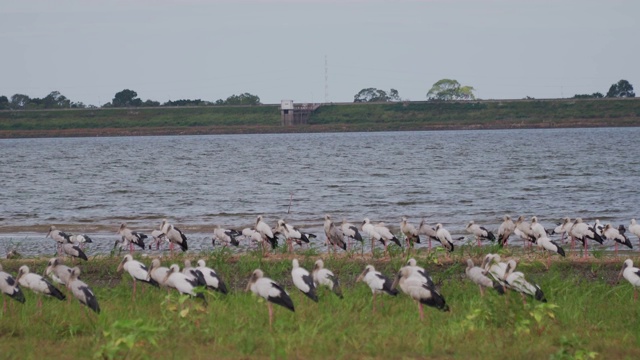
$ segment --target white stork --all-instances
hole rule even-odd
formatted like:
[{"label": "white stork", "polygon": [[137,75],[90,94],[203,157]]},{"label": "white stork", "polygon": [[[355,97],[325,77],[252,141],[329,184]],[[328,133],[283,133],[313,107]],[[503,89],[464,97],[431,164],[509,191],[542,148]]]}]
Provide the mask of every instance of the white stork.
[{"label": "white stork", "polygon": [[[63,301],[66,297],[61,291],[40,275],[34,273],[30,273],[28,266],[24,265],[19,268],[17,279],[20,286],[27,288],[38,294],[43,294]],[[41,298],[39,295],[38,300],[38,307],[41,307]]]},{"label": "white stork", "polygon": [[191,262],[189,259],[185,259],[184,262],[184,266],[181,272],[197,282],[197,286],[205,286],[206,288],[207,284],[206,281],[204,277],[204,274],[196,268],[192,267]]},{"label": "white stork", "polygon": [[629,281],[629,283],[633,286],[634,290],[634,301],[637,301],[638,297],[637,290],[640,285],[640,269],[633,266],[633,261],[630,259],[626,259],[623,264],[623,267],[618,277],[618,281],[623,275],[625,279]]},{"label": "white stork", "polygon": [[535,216],[534,215],[531,219],[530,229],[532,234],[536,239],[543,236],[547,236],[549,233],[545,228],[538,220],[539,219]]},{"label": "white stork", "polygon": [[527,222],[524,216],[519,216],[515,223],[514,235],[515,234],[520,237],[523,241],[523,248],[530,246],[535,242],[535,237],[531,229],[531,223]]},{"label": "white stork", "polygon": [[405,237],[408,247],[413,247],[413,243],[420,243],[420,239],[418,231],[411,223],[409,223],[407,217],[401,217],[400,227],[401,231]]},{"label": "white stork", "polygon": [[310,242],[310,238],[315,238],[316,235],[308,233],[304,233],[297,228],[293,226],[288,224],[282,219],[277,221],[276,231],[282,234],[285,238],[288,246],[289,252],[292,252],[293,248],[292,242],[295,241],[299,245]]},{"label": "white stork", "polygon": [[397,238],[383,222],[380,222],[374,225],[374,227],[375,231],[380,235],[385,244],[385,251],[390,241],[391,242],[393,242],[397,245],[402,248],[402,244],[400,242]]},{"label": "white stork", "polygon": [[[493,278],[495,280],[503,286],[508,285],[504,279],[507,267],[507,263],[503,262],[498,254],[487,254],[484,259],[482,264],[482,268],[486,270]],[[515,261],[511,260],[510,261],[515,270],[516,265]]]},{"label": "white stork", "polygon": [[376,271],[373,265],[367,265],[362,273],[357,277],[356,282],[362,281],[366,283],[370,288],[373,294],[373,298],[372,302],[373,314],[376,310],[376,293],[386,293],[395,297],[398,293],[397,289],[392,287],[393,284],[391,280],[382,274],[378,271]]},{"label": "white stork", "polygon": [[509,215],[504,215],[503,221],[499,227],[498,232],[498,242],[501,247],[507,245],[508,239],[515,229],[515,224]]},{"label": "white stork", "polygon": [[454,250],[454,246],[450,232],[441,225],[443,224],[438,223],[435,228],[436,232],[436,238],[448,252],[453,252]]},{"label": "white stork", "polygon": [[332,221],[330,215],[326,214],[324,218],[324,228],[325,234],[327,241],[327,245],[331,244],[333,247],[335,253],[336,251],[336,245],[346,251],[347,249],[347,245],[344,241],[344,234],[341,228],[336,226]]},{"label": "white stork", "polygon": [[504,295],[504,288],[499,282],[495,282],[485,275],[489,272],[487,270],[480,267],[475,266],[472,259],[468,258],[467,261],[467,267],[465,271],[466,276],[473,282],[479,286],[481,297],[485,296],[484,295],[484,288],[494,288],[499,294]]},{"label": "white stork", "polygon": [[63,253],[69,256],[82,259],[83,260],[88,261],[88,259],[86,255],[78,245],[71,243],[65,243],[67,244],[62,244],[62,249]]},{"label": "white stork", "polygon": [[56,248],[58,255],[62,255],[62,251],[61,246],[66,243],[70,243],[70,235],[65,233],[65,232],[58,230],[54,225],[50,226],[49,230],[45,238],[49,237],[55,241],[56,241],[57,246]]},{"label": "white stork", "polygon": [[618,245],[619,243],[633,249],[633,247],[630,241],[623,232],[621,232],[617,229],[611,226],[611,224],[606,224],[603,229],[603,233],[604,237],[608,240],[613,240],[615,245],[615,254],[617,258],[618,252]]},{"label": "white stork", "polygon": [[272,249],[276,249],[278,245],[277,239],[274,235],[272,230],[263,220],[263,216],[259,215],[256,219],[254,230],[258,232],[262,237],[264,241],[268,241],[272,248]]},{"label": "white stork", "polygon": [[438,240],[435,228],[427,224],[424,218],[423,218],[420,223],[418,229],[418,234],[427,236],[428,242],[428,249],[431,250],[432,246],[431,241],[434,240],[438,241]]},{"label": "white stork", "polygon": [[161,286],[166,287],[164,282],[167,277],[169,273],[169,268],[161,266],[161,261],[157,258],[153,259],[150,267],[149,268],[149,273],[150,277],[154,280]]},{"label": "white stork", "polygon": [[[547,254],[552,253],[556,253],[564,257],[566,256],[563,248],[559,244],[552,240],[545,234],[536,239],[536,243],[538,247],[542,249],[547,250]],[[550,258],[551,257],[547,256],[547,269],[550,265]]]},{"label": "white stork", "polygon": [[312,277],[308,271],[300,266],[297,259],[292,259],[292,268],[291,275],[294,285],[304,294],[309,298],[315,302],[318,302],[318,298],[315,291],[315,285]]},{"label": "white stork", "polygon": [[327,287],[335,293],[342,300],[343,296],[339,281],[332,271],[324,268],[324,263],[322,259],[318,259],[315,263],[312,271],[312,275],[316,288],[321,285]]},{"label": "white stork", "polygon": [[573,239],[577,239],[581,241],[584,246],[584,250],[583,257],[587,257],[588,246],[587,245],[587,239],[590,239],[596,241],[601,244],[603,243],[603,239],[587,224],[583,222],[581,218],[576,218],[573,225],[570,230],[570,234]]},{"label": "white stork", "polygon": [[244,228],[241,233],[247,239],[251,242],[255,242],[256,243],[261,247],[264,242],[264,241],[260,233],[250,228]]},{"label": "white stork", "polygon": [[223,228],[218,224],[214,230],[212,238],[212,245],[215,246],[216,240],[222,243],[225,247],[230,244],[234,246],[239,246],[239,241],[235,238],[242,234],[237,231],[232,229],[227,229]]},{"label": "white stork", "polygon": [[408,268],[411,272],[410,276],[419,276],[423,278],[423,282],[427,283],[427,285],[431,287],[435,287],[435,284],[429,273],[423,268],[419,266],[417,266],[417,261],[413,258],[409,258],[405,266],[402,268]]},{"label": "white stork", "polygon": [[58,258],[52,258],[48,261],[48,265],[44,273],[51,278],[55,282],[66,286],[69,281],[70,276],[72,269],[66,265],[62,264]]},{"label": "white stork", "polygon": [[132,253],[134,244],[138,246],[143,250],[145,249],[144,238],[145,240],[148,236],[145,234],[133,231],[132,231],[127,227],[126,223],[122,223],[117,233],[119,235],[121,235],[121,242],[126,246],[128,245],[130,253]]},{"label": "white stork", "polygon": [[420,318],[422,321],[424,317],[423,305],[433,307],[442,311],[447,312],[450,310],[443,296],[433,287],[429,286],[423,281],[422,277],[416,275],[409,269],[403,266],[398,273],[392,287],[393,289],[397,285],[399,285],[402,291],[418,303]]},{"label": "white stork", "polygon": [[639,225],[636,221],[636,219],[631,219],[629,227],[628,227],[630,232],[636,236],[640,241],[640,223]]},{"label": "white stork", "polygon": [[[340,228],[343,234],[349,239],[355,240],[356,241],[363,242],[363,239],[358,229],[354,224],[347,222],[346,218],[343,218],[342,224],[341,224]],[[349,244],[349,249],[350,247],[350,242]]]},{"label": "white stork", "polygon": [[476,239],[478,246],[482,246],[481,240],[486,240],[495,241],[495,237],[493,233],[484,227],[477,224],[472,220],[467,224],[466,229],[467,233],[473,234]]},{"label": "white stork", "polygon": [[259,269],[253,271],[245,291],[251,290],[252,293],[265,299],[269,310],[269,321],[270,327],[272,327],[273,321],[273,310],[272,303],[282,306],[294,312],[294,305],[290,297],[283,287],[269,278],[265,277],[263,271]]},{"label": "white stork", "polygon": [[180,272],[178,264],[172,264],[170,267],[168,272],[163,282],[167,287],[176,289],[180,293],[189,295],[198,298],[202,299],[206,305],[206,300],[202,292],[195,292],[194,290],[198,285],[198,281]]},{"label": "white stork", "polygon": [[187,238],[180,229],[176,228],[174,225],[168,223],[166,219],[163,219],[161,226],[161,231],[165,234],[165,238],[170,242],[170,250],[172,254],[174,245],[174,244],[178,244],[183,252],[187,251],[188,247]]},{"label": "white stork", "polygon": [[75,298],[79,300],[80,303],[88,307],[95,312],[99,314],[100,312],[100,308],[97,299],[89,286],[78,278],[80,274],[80,268],[74,267],[71,272],[67,285],[67,289],[73,294]]},{"label": "white stork", "polygon": [[[10,273],[4,272],[2,267],[0,264],[0,292],[4,293],[13,299],[21,303],[25,303],[25,298],[23,293],[14,277]],[[6,312],[6,304],[3,297],[3,311]]]},{"label": "white stork", "polygon": [[223,294],[227,294],[228,292],[226,285],[216,272],[216,271],[206,266],[205,260],[201,259],[197,261],[197,265],[196,269],[201,272],[206,283],[206,287],[211,289],[215,291],[221,292]]},{"label": "white stork", "polygon": [[561,223],[556,226],[553,231],[553,233],[557,234],[561,234],[561,238],[560,241],[563,242],[565,237],[568,236],[570,230],[573,225],[573,223],[569,217],[564,217]]},{"label": "white stork", "polygon": [[117,269],[117,273],[124,269],[129,273],[133,280],[133,293],[132,297],[135,298],[136,292],[136,287],[137,281],[141,281],[157,287],[159,287],[159,283],[150,276],[148,268],[142,263],[138,261],[134,260],[131,254],[126,254]]},{"label": "white stork", "polygon": [[529,283],[522,272],[515,271],[515,262],[516,261],[512,260],[507,263],[507,267],[503,278],[509,288],[514,290],[518,292],[522,295],[523,301],[525,303],[525,295],[528,295],[539,301],[543,302],[547,302],[547,301],[542,291],[538,285]]},{"label": "white stork", "polygon": [[79,245],[81,249],[83,248],[85,243],[93,243],[92,239],[87,235],[85,234],[81,234],[77,235],[70,235],[69,241],[72,243]]},{"label": "white stork", "polygon": [[387,250],[387,246],[386,242],[382,240],[382,237],[368,218],[364,218],[362,225],[362,230],[371,240],[371,248],[372,254],[375,247],[375,242],[378,241],[382,242],[384,246],[385,252],[386,254]]}]

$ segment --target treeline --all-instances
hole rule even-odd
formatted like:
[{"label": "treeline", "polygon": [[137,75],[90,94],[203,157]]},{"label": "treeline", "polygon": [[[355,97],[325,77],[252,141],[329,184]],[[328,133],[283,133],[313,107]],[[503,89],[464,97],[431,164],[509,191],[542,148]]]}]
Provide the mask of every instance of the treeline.
[{"label": "treeline", "polygon": [[[256,95],[245,93],[230,96],[225,99],[219,99],[213,102],[200,99],[188,99],[172,100],[162,103],[149,99],[144,101],[138,97],[137,92],[129,89],[125,89],[116,93],[112,101],[100,106],[102,108],[125,107],[152,107],[203,106],[240,105],[261,105],[260,98]],[[41,109],[98,108],[98,106],[92,105],[86,105],[81,102],[73,102],[58,91],[53,91],[44,98],[32,98],[24,94],[15,94],[9,98],[5,95],[0,96],[0,110],[36,110]]]}]

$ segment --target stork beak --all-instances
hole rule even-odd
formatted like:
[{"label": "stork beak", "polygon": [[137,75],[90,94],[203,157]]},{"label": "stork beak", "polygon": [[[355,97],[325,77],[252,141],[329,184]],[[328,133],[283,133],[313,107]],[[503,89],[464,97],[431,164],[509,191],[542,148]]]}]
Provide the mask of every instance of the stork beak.
[{"label": "stork beak", "polygon": [[245,289],[245,293],[246,292],[250,291],[251,285],[252,284],[251,279],[250,280],[247,285]]},{"label": "stork beak", "polygon": [[118,272],[122,271],[124,263],[125,263],[125,262],[124,258],[119,265],[117,269],[117,273]]},{"label": "stork beak", "polygon": [[365,275],[367,274],[368,270],[369,269],[366,269],[357,277],[356,282],[358,282],[362,281]]},{"label": "stork beak", "polygon": [[399,271],[394,280],[394,281],[391,286],[391,289],[395,289],[397,286],[402,276],[402,273],[400,272]]},{"label": "stork beak", "polygon": [[507,267],[503,276],[503,280],[507,281],[506,280],[506,279],[510,273],[511,269],[511,265],[509,264],[507,264]]},{"label": "stork beak", "polygon": [[166,283],[166,282],[168,278],[174,271],[173,269],[170,269],[167,273],[165,277],[162,282],[162,283]]}]

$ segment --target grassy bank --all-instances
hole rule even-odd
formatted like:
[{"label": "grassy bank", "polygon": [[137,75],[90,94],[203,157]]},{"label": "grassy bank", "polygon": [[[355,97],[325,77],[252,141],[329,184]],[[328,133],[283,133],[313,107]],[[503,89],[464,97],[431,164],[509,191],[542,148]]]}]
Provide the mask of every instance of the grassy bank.
[{"label": "grassy bank", "polygon": [[617,126],[640,126],[640,99],[627,99],[591,99],[480,101],[466,102],[424,102],[337,104],[322,106],[312,114],[308,125],[285,127],[281,126],[279,105],[270,105],[239,107],[223,106],[172,108],[96,109],[24,111],[0,111],[0,138],[21,137],[145,135],[255,133],[350,131],[382,131],[460,129],[531,128]]},{"label": "grassy bank", "polygon": [[[313,303],[291,285],[290,274],[291,266],[290,257],[281,255],[264,258],[255,253],[235,257],[223,251],[203,254],[208,264],[219,272],[231,289],[229,295],[207,294],[209,304],[205,307],[199,302],[139,283],[137,299],[132,301],[130,276],[115,273],[120,257],[95,258],[82,265],[82,277],[96,292],[103,312],[98,316],[87,312],[74,300],[70,302],[44,299],[42,309],[37,309],[35,296],[26,290],[27,302],[23,306],[12,300],[10,310],[0,316],[0,352],[7,358],[53,357],[58,358],[144,358],[149,357],[172,358],[366,358],[548,358],[561,359],[584,358],[638,358],[640,354],[640,307],[634,302],[631,286],[625,282],[613,284],[623,260],[593,259],[587,262],[568,260],[554,261],[549,270],[541,261],[520,255],[519,269],[542,287],[549,302],[545,304],[528,300],[525,305],[515,292],[502,297],[490,291],[481,299],[477,286],[465,279],[463,260],[471,254],[478,262],[483,253],[473,248],[464,248],[450,260],[425,253],[417,255],[418,262],[429,270],[451,308],[451,312],[443,313],[427,307],[425,322],[419,320],[417,306],[404,294],[397,297],[379,296],[378,310],[374,315],[371,310],[371,292],[365,284],[353,282],[366,263],[371,263],[389,277],[407,260],[399,253],[389,259],[375,258],[363,259],[354,254],[337,257],[325,255],[325,265],[334,271],[343,283],[344,299],[340,300],[333,293],[321,291],[319,304]],[[243,291],[251,272],[258,267],[263,269],[266,275],[283,284],[291,295],[296,308],[295,313],[276,306],[274,328],[270,332],[265,302]],[[15,274],[19,265],[28,264],[34,272],[43,273],[47,259],[3,260],[4,269]],[[309,252],[297,254],[302,266],[310,269],[319,255]],[[163,265],[183,262],[179,256],[170,261],[164,258]],[[511,256],[504,250],[503,258]]]}]

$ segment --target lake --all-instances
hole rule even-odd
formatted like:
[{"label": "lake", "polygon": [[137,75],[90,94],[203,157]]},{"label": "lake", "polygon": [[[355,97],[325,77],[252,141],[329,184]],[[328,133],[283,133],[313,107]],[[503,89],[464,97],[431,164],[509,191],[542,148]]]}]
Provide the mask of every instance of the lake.
[{"label": "lake", "polygon": [[496,232],[503,214],[536,216],[548,228],[566,216],[628,225],[631,218],[640,217],[638,187],[640,172],[639,128],[587,128],[581,129],[559,129],[287,134],[21,139],[0,140],[1,187],[0,194],[0,254],[15,248],[23,255],[51,255],[55,249],[53,240],[44,238],[51,224],[64,231],[89,234],[96,242],[88,250],[89,254],[108,253],[113,246],[120,223],[125,222],[134,230],[151,233],[165,218],[186,232],[192,250],[212,250],[210,237],[216,224],[240,229],[252,225],[261,213],[272,227],[280,217],[297,227],[319,234],[316,246],[324,250],[323,216],[330,213],[336,223],[345,218],[359,225],[366,216],[374,222],[383,221],[397,233],[401,216],[407,216],[416,226],[423,217],[432,225],[440,222],[455,235],[466,236],[464,228],[470,219]]}]

